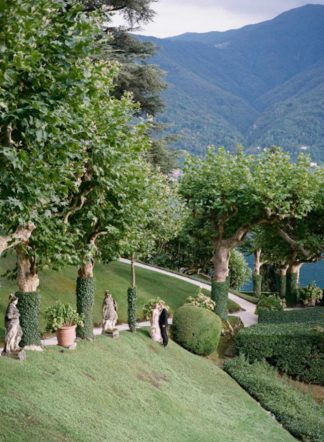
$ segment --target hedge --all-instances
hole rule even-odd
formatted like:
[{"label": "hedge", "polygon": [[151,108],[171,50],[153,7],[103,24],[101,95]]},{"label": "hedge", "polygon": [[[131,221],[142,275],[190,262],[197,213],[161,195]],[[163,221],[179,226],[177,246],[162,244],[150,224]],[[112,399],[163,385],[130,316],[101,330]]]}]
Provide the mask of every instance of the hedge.
[{"label": "hedge", "polygon": [[77,280],[76,288],[77,308],[77,312],[84,315],[84,327],[77,327],[77,336],[84,339],[93,339],[93,309],[94,301],[95,283],[94,278],[90,277],[78,277]]},{"label": "hedge", "polygon": [[184,305],[175,311],[173,319],[172,331],[173,339],[184,348],[196,354],[205,356],[210,354],[216,350],[219,342],[222,326],[222,322],[216,314],[204,308],[188,305]]},{"label": "hedge", "polygon": [[299,323],[315,323],[324,324],[324,307],[313,307],[309,308],[297,309],[292,310],[282,311],[259,311],[258,322],[261,323],[290,323],[294,322]]},{"label": "hedge", "polygon": [[41,342],[39,330],[39,321],[40,299],[40,295],[36,292],[16,292],[15,294],[18,299],[17,307],[19,311],[20,315],[20,323],[23,333],[22,339],[19,344],[22,348],[28,345],[41,345]]},{"label": "hedge", "polygon": [[272,365],[276,366],[279,370],[304,381],[321,384],[324,384],[324,328],[317,324],[300,324],[293,323],[289,324],[261,324],[253,326],[240,330],[236,337],[236,345],[240,354],[245,354],[251,362],[258,360],[266,359]]},{"label": "hedge", "polygon": [[136,330],[136,288],[134,287],[135,288],[130,287],[127,292],[128,298],[128,322],[129,328],[131,332],[135,332]]},{"label": "hedge", "polygon": [[250,395],[257,399],[263,407],[275,415],[276,419],[289,431],[296,437],[306,442],[320,442],[324,440],[324,416],[320,406],[307,394],[290,385],[285,378],[279,377],[277,371],[265,362],[256,362],[250,365],[244,357],[241,357],[225,361],[224,368],[242,387],[248,391]]}]

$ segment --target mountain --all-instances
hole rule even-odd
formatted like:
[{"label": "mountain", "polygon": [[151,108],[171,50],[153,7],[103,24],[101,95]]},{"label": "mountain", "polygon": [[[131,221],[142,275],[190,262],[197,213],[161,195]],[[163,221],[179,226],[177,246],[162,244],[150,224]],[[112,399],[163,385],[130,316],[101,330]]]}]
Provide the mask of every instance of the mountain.
[{"label": "mountain", "polygon": [[202,34],[188,33],[176,37],[161,39],[140,36],[155,43],[159,49],[152,62],[160,66],[166,73],[168,87],[164,94],[166,109],[159,120],[167,124],[171,133],[181,135],[176,146],[200,155],[211,144],[233,148],[239,143],[249,148],[252,152],[260,148],[275,144],[284,147],[294,155],[302,149],[308,149],[315,161],[324,161],[324,5],[307,5],[286,12],[271,20],[239,29],[222,32],[210,32]]}]

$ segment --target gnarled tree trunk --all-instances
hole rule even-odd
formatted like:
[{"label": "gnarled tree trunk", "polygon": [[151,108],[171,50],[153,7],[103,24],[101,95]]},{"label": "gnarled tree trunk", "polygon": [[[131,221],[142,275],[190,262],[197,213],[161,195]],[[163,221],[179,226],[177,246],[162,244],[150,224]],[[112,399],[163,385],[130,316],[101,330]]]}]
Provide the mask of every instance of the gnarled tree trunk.
[{"label": "gnarled tree trunk", "polygon": [[212,260],[214,267],[214,272],[212,280],[212,284],[211,297],[216,303],[215,312],[223,320],[227,320],[227,310],[228,296],[229,284],[228,280],[229,270],[229,261],[231,248],[228,245],[226,240],[219,240],[215,242],[214,256]]},{"label": "gnarled tree trunk", "polygon": [[93,339],[93,307],[94,303],[95,283],[93,275],[94,262],[90,261],[81,265],[79,269],[76,287],[76,291],[77,311],[79,314],[84,316],[84,327],[78,327],[76,332],[78,337],[85,339]]},{"label": "gnarled tree trunk", "polygon": [[24,242],[26,243],[29,239],[32,233],[36,226],[32,223],[28,223],[27,225],[21,226],[18,227],[15,232],[10,235],[8,235],[0,236],[0,257],[4,251],[10,248],[16,247],[20,243]]},{"label": "gnarled tree trunk", "polygon": [[302,263],[292,261],[289,266],[287,273],[286,292],[286,302],[288,307],[292,307],[296,305],[298,301],[298,288],[299,274]]},{"label": "gnarled tree trunk", "polygon": [[286,284],[287,276],[288,264],[284,264],[286,265],[281,265],[279,268],[279,295],[281,299],[284,299],[286,296]]},{"label": "gnarled tree trunk", "polygon": [[135,332],[136,330],[136,279],[135,258],[135,254],[133,254],[131,258],[131,287],[129,287],[127,292],[128,308],[128,322],[129,328],[131,332]]}]

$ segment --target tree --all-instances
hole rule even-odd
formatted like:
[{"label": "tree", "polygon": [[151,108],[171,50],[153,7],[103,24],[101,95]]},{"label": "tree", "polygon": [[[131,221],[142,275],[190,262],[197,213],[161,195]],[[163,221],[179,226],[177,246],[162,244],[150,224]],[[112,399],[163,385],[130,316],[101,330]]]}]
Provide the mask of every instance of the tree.
[{"label": "tree", "polygon": [[184,174],[181,184],[181,190],[192,212],[192,216],[195,221],[208,230],[213,249],[213,256],[214,272],[212,284],[212,297],[216,302],[216,313],[226,320],[227,316],[226,309],[228,293],[228,280],[230,251],[243,243],[248,232],[257,225],[265,223],[273,223],[277,220],[291,219],[305,216],[310,209],[310,203],[315,197],[317,186],[316,179],[310,171],[310,161],[301,155],[295,164],[291,163],[289,156],[278,149],[267,150],[257,157],[246,155],[240,149],[235,153],[230,153],[221,148],[216,152],[211,148],[203,159],[188,156],[185,163]]},{"label": "tree", "polygon": [[[39,344],[37,311],[40,299],[36,292],[39,283],[38,274],[39,265],[48,260],[60,261],[62,257],[61,247],[67,239],[57,235],[64,230],[58,215],[66,203],[66,195],[75,190],[84,168],[84,152],[91,138],[86,126],[84,116],[87,112],[88,103],[98,86],[97,81],[104,66],[93,61],[98,54],[100,29],[98,25],[98,15],[85,17],[77,1],[41,0],[35,3],[31,1],[17,2],[2,1],[1,7],[0,24],[2,32],[1,48],[0,97],[0,111],[1,173],[0,184],[1,230],[4,234],[1,243],[2,249],[15,246],[17,251],[17,279],[19,290],[19,306],[24,333],[24,344]],[[105,78],[111,82],[111,69],[105,69]]]},{"label": "tree", "polygon": [[146,178],[142,189],[140,189],[140,197],[132,207],[129,219],[127,232],[120,242],[122,252],[131,258],[131,285],[128,290],[128,321],[131,332],[134,332],[136,328],[136,284],[135,263],[136,259],[142,257],[149,258],[156,248],[158,248],[177,234],[181,228],[185,217],[186,212],[183,203],[179,197],[176,184],[169,183],[164,175],[152,171],[149,166],[146,171]]},{"label": "tree", "polygon": [[249,281],[251,277],[251,271],[245,259],[243,254],[235,249],[231,251],[229,262],[229,287],[235,289],[240,289],[242,285]]}]

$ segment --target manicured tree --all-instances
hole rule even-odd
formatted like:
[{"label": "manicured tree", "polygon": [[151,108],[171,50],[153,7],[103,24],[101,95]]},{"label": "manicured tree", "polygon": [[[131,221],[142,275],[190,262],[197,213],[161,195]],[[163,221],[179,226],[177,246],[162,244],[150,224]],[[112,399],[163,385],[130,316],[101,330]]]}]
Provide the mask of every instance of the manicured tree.
[{"label": "manicured tree", "polygon": [[[49,259],[49,251],[53,251],[54,260],[60,260],[61,248],[67,240],[58,235],[56,218],[68,203],[66,196],[78,187],[78,181],[83,172],[85,161],[85,146],[90,142],[84,119],[89,99],[96,87],[95,80],[97,67],[93,60],[97,53],[99,27],[97,23],[97,17],[85,17],[80,8],[79,2],[55,0],[41,0],[37,2],[1,2],[0,24],[2,32],[0,70],[0,156],[0,204],[2,212],[0,229],[4,234],[0,241],[1,250],[15,246],[17,253],[17,274],[19,305],[24,334],[23,343],[28,345],[39,344],[37,311],[39,307],[39,297],[36,293],[39,282],[38,275],[40,257],[44,253]],[[52,234],[51,225],[56,233],[56,237]],[[46,247],[36,245],[47,243]]]},{"label": "manicured tree", "polygon": [[202,227],[210,232],[210,237],[214,250],[213,256],[214,272],[212,284],[212,297],[216,302],[216,312],[222,319],[227,320],[228,275],[230,250],[242,244],[248,232],[257,225],[264,223],[272,223],[279,219],[291,218],[306,215],[309,209],[309,201],[313,199],[316,191],[316,181],[309,169],[309,160],[301,156],[295,164],[291,163],[289,156],[278,149],[272,149],[265,151],[257,157],[246,155],[241,151],[230,153],[221,148],[216,153],[211,148],[204,159],[187,157],[184,176],[181,185],[182,192],[187,200],[192,212],[193,219],[198,220]]},{"label": "manicured tree", "polygon": [[140,192],[140,197],[133,206],[128,219],[129,221],[127,232],[120,244],[121,250],[127,255],[131,257],[131,286],[128,290],[128,321],[130,330],[134,333],[136,325],[136,283],[135,264],[136,258],[141,257],[147,258],[159,247],[177,234],[181,228],[186,215],[186,211],[182,202],[177,193],[177,188],[176,184],[168,183],[167,178],[163,175],[153,171],[147,168],[146,177],[143,187]]},{"label": "manicured tree", "polygon": [[243,254],[237,250],[233,249],[231,252],[229,263],[229,284],[230,288],[239,290],[241,286],[247,282],[251,279],[251,271],[245,259]]}]

